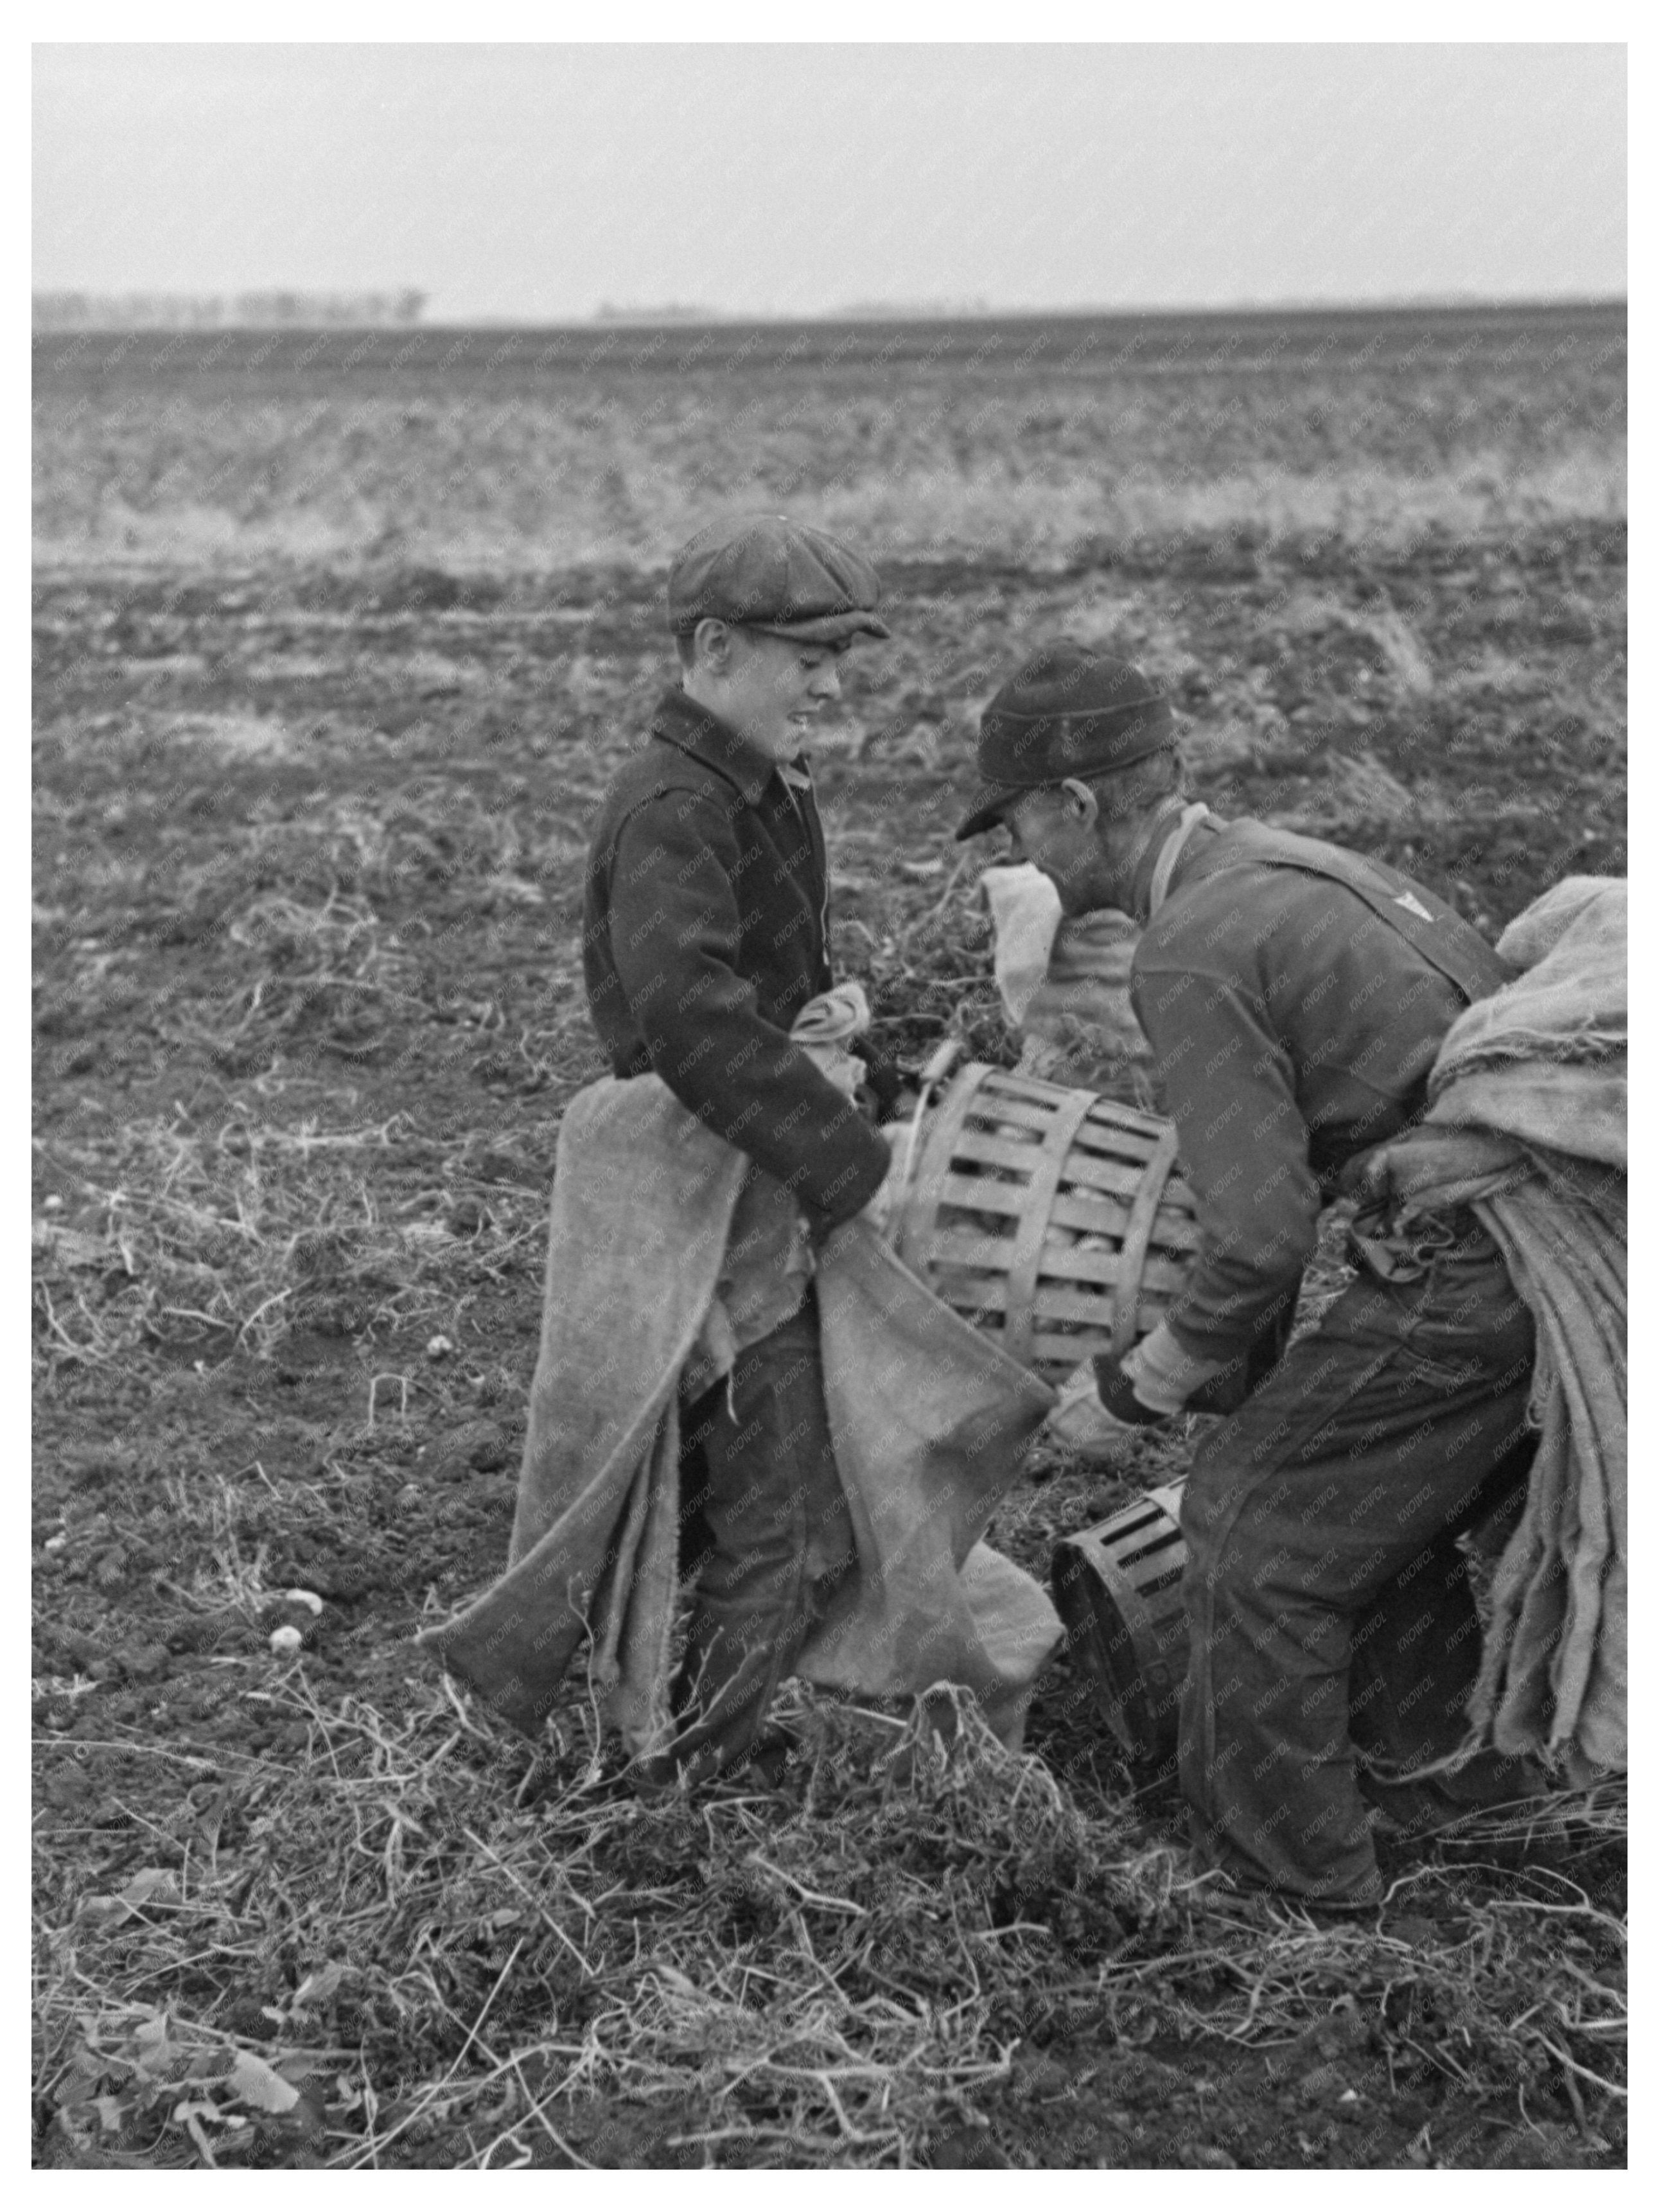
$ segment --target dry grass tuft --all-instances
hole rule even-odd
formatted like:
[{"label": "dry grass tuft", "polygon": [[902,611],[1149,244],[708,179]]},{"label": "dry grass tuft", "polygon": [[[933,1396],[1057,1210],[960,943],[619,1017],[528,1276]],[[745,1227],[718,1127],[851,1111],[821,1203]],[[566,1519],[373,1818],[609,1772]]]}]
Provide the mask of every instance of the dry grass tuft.
[{"label": "dry grass tuft", "polygon": [[[435,1681],[397,1724],[357,1698],[325,1705],[297,1667],[265,1695],[306,1729],[302,1758],[185,1761],[177,1819],[145,1841],[152,1863],[106,1897],[40,1899],[38,1992],[45,2029],[35,2086],[79,2146],[165,2165],[255,2148],[228,2083],[238,2054],[253,2050],[308,2100],[282,2144],[303,2124],[314,2160],[349,2166],[379,2164],[401,2140],[459,2125],[474,2164],[550,2133],[548,2106],[569,2106],[591,2125],[599,2099],[686,2112],[684,2143],[786,2144],[799,2160],[908,2165],[945,2116],[972,2117],[975,2094],[1006,2075],[1012,2047],[1054,2007],[1058,1914],[1099,1945],[1174,1923],[1169,1854],[1134,1850],[1121,1821],[1085,1819],[1038,1762],[1005,1753],[971,1711],[950,1699],[902,1721],[791,1692],[787,1710],[807,1747],[787,1795],[733,1787],[698,1800],[642,1805],[605,1775],[587,1712],[573,1707],[548,1751],[531,1763]],[[165,2014],[144,1993],[169,1992]]]},{"label": "dry grass tuft", "polygon": [[216,1122],[179,1111],[171,1121],[131,1121],[96,1146],[56,1146],[56,1164],[81,1184],[78,1227],[68,1232],[40,1224],[34,1246],[37,1352],[50,1373],[66,1364],[112,1363],[145,1346],[196,1350],[216,1361],[240,1350],[268,1358],[296,1327],[329,1336],[369,1339],[398,1327],[451,1318],[471,1286],[511,1266],[538,1266],[545,1198],[540,1188],[491,1182],[488,1207],[466,1198],[465,1164],[453,1151],[419,1140],[406,1114],[371,1127],[323,1128],[315,1118],[272,1121],[246,1105]]},{"label": "dry grass tuft", "polygon": [[[49,1862],[37,1897],[37,2094],[82,2162],[168,2166],[226,2161],[361,2168],[433,2157],[462,2166],[631,2163],[629,2130],[694,2163],[915,2166],[942,2132],[980,2124],[1017,2051],[1082,2027],[1132,2045],[1157,2022],[1270,2052],[1322,2024],[1330,2036],[1382,2036],[1405,2063],[1542,2088],[1565,2076],[1589,2129],[1623,2089],[1613,2074],[1622,2002],[1620,1926],[1565,1871],[1538,1872],[1516,1894],[1470,1904],[1461,1935],[1442,1898],[1421,1923],[1321,1926],[1291,1909],[1237,1904],[1180,1877],[1174,1852],[1147,1842],[1127,1802],[1085,1808],[1035,1759],[1007,1753],[953,1697],[918,1705],[907,1720],[790,1690],[784,1710],[802,1747],[780,1789],[732,1784],[696,1798],[639,1802],[605,1771],[589,1708],[573,1703],[532,1758],[439,1680],[421,1686],[395,1722],[365,1698],[323,1698],[298,1665],[260,1691],[297,1741],[289,1758],[185,1758],[136,1738],[119,1749],[179,1766],[173,1815],[148,1823],[142,1867],[104,1893],[76,1896]],[[1401,1896],[1473,1887],[1468,1871],[1425,1867],[1396,1885]],[[1608,1801],[1578,1811],[1581,1850],[1608,1835]],[[1551,1928],[1553,1970],[1540,1979],[1536,1930]]]}]

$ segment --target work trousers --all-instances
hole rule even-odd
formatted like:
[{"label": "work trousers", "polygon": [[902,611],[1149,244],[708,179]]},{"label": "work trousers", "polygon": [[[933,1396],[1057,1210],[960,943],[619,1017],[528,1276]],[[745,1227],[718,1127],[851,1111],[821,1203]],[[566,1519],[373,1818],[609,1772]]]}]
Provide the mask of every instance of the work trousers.
[{"label": "work trousers", "polygon": [[852,1524],[834,1455],[824,1398],[816,1294],[810,1291],[799,1311],[738,1355],[732,1371],[686,1410],[683,1466],[692,1509],[682,1548],[684,1565],[696,1572],[696,1595],[684,1659],[673,1686],[677,1734],[656,1769],[696,1783],[737,1763],[754,1747],[777,1686],[789,1673],[828,1597],[856,1559]]},{"label": "work trousers", "polygon": [[[1455,1751],[1466,1734],[1465,1705],[1477,1674],[1482,1635],[1457,1534],[1524,1481],[1534,1449],[1526,1419],[1533,1365],[1534,1326],[1494,1244],[1471,1212],[1457,1212],[1370,1246],[1370,1260],[1243,1408],[1211,1433],[1198,1451],[1181,1507],[1188,1557],[1182,1589],[1193,1643],[1181,1714],[1180,1777],[1200,1857],[1250,1885],[1338,1903],[1362,1904],[1382,1894],[1362,1779],[1407,1771]],[[1510,1767],[1487,1753],[1470,1794],[1514,1795]]]}]

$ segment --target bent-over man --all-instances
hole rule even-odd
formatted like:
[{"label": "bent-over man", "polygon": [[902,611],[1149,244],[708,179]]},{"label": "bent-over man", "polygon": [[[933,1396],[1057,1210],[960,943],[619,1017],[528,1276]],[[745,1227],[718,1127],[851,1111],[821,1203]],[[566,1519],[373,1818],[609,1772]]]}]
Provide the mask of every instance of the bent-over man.
[{"label": "bent-over man", "polygon": [[1534,1448],[1527,1425],[1534,1326],[1492,1241],[1469,1210],[1402,1223],[1361,1216],[1351,1243],[1357,1273],[1311,1331],[1278,1359],[1324,1202],[1358,1186],[1367,1154],[1417,1120],[1440,1040],[1463,1007],[1506,980],[1497,954],[1447,904],[1399,872],[1334,846],[1243,819],[1223,820],[1186,799],[1169,703],[1136,668],[1060,644],[1023,665],[986,708],[977,744],[981,786],[958,838],[1002,827],[1012,850],[1052,878],[1067,916],[1115,907],[1143,927],[1132,968],[1132,1003],[1153,1052],[1153,1081],[1198,1210],[1200,1243],[1188,1282],[1164,1319],[1121,1362],[1095,1362],[1096,1421],[1132,1430],[1190,1409],[1232,1410],[1199,1444],[1182,1504],[1191,1656],[1181,1713],[1179,1771],[1201,1863],[1229,1871],[1239,1884],[1356,1907],[1381,1896],[1368,1798],[1412,1826],[1520,1791],[1518,1765],[1486,1753],[1437,1783],[1398,1780],[1460,1745],[1482,1639],[1457,1534],[1525,1479]]}]

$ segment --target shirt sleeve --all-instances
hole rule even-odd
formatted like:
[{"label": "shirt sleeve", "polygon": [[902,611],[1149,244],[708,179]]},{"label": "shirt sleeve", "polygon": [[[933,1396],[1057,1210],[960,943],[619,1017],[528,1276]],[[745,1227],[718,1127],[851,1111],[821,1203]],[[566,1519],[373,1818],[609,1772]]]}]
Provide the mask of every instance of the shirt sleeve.
[{"label": "shirt sleeve", "polygon": [[1180,1170],[1194,1199],[1201,1241],[1188,1282],[1165,1318],[1182,1349],[1201,1358],[1226,1361],[1248,1352],[1261,1325],[1293,1299],[1316,1242],[1321,1193],[1310,1164],[1310,1134],[1297,1102],[1292,1063],[1247,989],[1234,980],[1190,969],[1136,971],[1133,994],[1136,1013],[1153,1049],[1153,1079],[1164,1111],[1176,1126]]},{"label": "shirt sleeve", "polygon": [[723,810],[711,799],[678,791],[636,810],[622,825],[613,849],[608,912],[611,955],[620,984],[646,1043],[654,1073],[703,1123],[793,1191],[817,1228],[832,1228],[860,1212],[884,1182],[891,1160],[884,1141],[780,1027],[762,1016],[754,985],[740,973],[741,920],[732,878],[739,857],[736,837]]}]

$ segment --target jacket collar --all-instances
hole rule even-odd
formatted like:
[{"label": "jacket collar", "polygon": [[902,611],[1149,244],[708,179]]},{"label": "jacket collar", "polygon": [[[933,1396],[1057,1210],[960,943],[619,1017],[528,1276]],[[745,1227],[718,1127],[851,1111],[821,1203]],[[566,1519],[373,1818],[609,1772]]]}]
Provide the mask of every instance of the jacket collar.
[{"label": "jacket collar", "polygon": [[652,732],[717,770],[736,787],[747,804],[756,806],[771,778],[775,763],[750,747],[729,726],[676,688],[666,692],[658,706],[651,726]]}]

